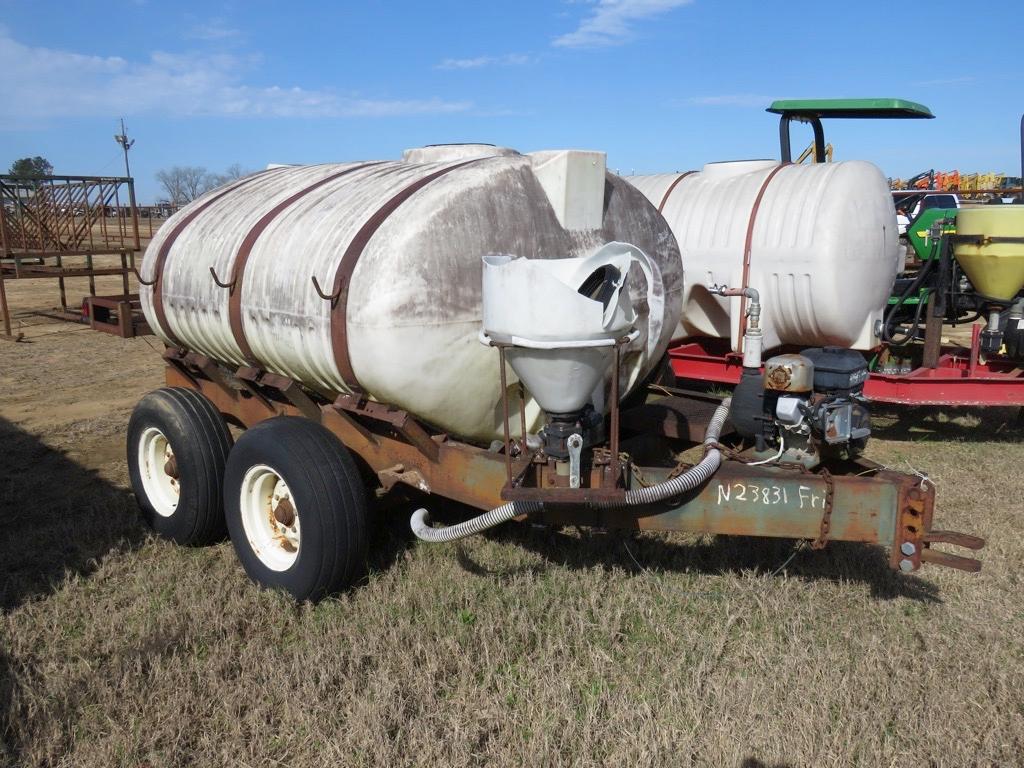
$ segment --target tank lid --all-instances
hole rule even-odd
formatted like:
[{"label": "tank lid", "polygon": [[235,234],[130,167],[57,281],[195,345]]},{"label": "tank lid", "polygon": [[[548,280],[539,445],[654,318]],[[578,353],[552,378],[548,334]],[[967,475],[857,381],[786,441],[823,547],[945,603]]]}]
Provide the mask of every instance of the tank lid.
[{"label": "tank lid", "polygon": [[768,159],[752,159],[750,160],[724,161],[707,163],[703,166],[702,173],[708,178],[720,179],[769,169],[779,165],[779,161]]},{"label": "tank lid", "polygon": [[457,161],[498,156],[515,156],[521,154],[514,149],[481,143],[454,143],[446,144],[429,145],[422,147],[406,149],[403,153],[402,159],[404,162],[417,163],[451,162]]}]

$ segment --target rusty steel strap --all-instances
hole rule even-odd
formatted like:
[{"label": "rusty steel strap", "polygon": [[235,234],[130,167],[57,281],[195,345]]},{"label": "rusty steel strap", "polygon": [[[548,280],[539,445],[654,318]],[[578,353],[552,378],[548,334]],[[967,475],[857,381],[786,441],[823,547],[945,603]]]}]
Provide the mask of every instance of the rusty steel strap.
[{"label": "rusty steel strap", "polygon": [[[778,173],[790,163],[783,163],[773,169],[765,178],[757,194],[750,212],[745,237],[743,260],[743,267],[741,288],[747,288],[751,263],[752,243],[755,222],[764,196],[769,185]],[[745,351],[743,347],[743,338],[747,329],[747,297],[742,295],[740,305],[740,324],[739,335],[741,351]]]},{"label": "rusty steel strap", "polygon": [[669,186],[663,196],[657,209],[660,214],[663,210],[670,196],[681,181],[695,173],[697,171],[691,170],[679,175]]},{"label": "rusty steel strap", "polygon": [[238,249],[232,267],[232,276],[228,284],[230,288],[228,307],[229,322],[233,337],[243,357],[252,364],[259,364],[244,333],[241,302],[242,288],[247,262],[258,239],[271,223],[296,202],[316,190],[337,179],[366,168],[378,165],[383,161],[362,163],[325,177],[293,194],[263,215],[247,234]]},{"label": "rusty steel strap", "polygon": [[159,326],[177,347],[183,346],[169,326],[164,305],[163,289],[164,283],[162,276],[170,250],[180,235],[196,218],[213,204],[228,194],[276,169],[259,172],[246,177],[234,184],[213,194],[180,220],[163,241],[157,254],[152,276],[151,275],[153,310]]},{"label": "rusty steel strap", "polygon": [[487,158],[473,158],[441,169],[419,179],[403,189],[392,197],[367,220],[352,239],[342,256],[335,274],[331,296],[331,339],[336,365],[342,379],[352,392],[362,390],[354,373],[349,355],[347,333],[347,304],[350,280],[361,255],[373,236],[393,212],[404,202],[423,187],[438,178],[458,169]]}]

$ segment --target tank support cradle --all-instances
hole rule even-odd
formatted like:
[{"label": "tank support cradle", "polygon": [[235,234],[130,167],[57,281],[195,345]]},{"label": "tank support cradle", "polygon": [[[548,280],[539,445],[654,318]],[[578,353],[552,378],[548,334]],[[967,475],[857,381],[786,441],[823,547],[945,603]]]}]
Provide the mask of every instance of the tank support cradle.
[{"label": "tank support cradle", "polygon": [[[598,526],[605,528],[818,540],[823,536],[822,517],[828,513],[827,540],[877,544],[890,551],[889,566],[904,572],[917,571],[925,562],[970,571],[980,570],[980,561],[933,548],[938,544],[980,549],[985,541],[966,534],[932,529],[935,488],[917,476],[893,472],[863,460],[829,467],[830,479],[788,467],[754,466],[727,460],[704,486],[684,496],[653,505],[612,508],[587,505],[585,495],[573,498],[567,489],[543,488],[553,481],[535,466],[524,477],[539,477],[536,497],[547,501],[535,521],[553,524]],[[403,410],[345,393],[333,399],[305,390],[288,378],[247,366],[231,372],[202,355],[169,348],[165,355],[167,385],[196,389],[209,399],[229,422],[245,428],[277,415],[301,416],[318,421],[333,433],[377,475],[385,489],[401,484],[486,511],[501,505],[507,481],[506,455],[466,444],[430,430]],[[678,468],[674,466],[638,466],[622,474],[626,484],[663,482]],[[672,435],[648,421],[647,434]],[[671,398],[677,408],[685,409],[685,399]],[[632,423],[628,412],[623,412],[623,423]],[[678,421],[694,418],[681,412]]]}]

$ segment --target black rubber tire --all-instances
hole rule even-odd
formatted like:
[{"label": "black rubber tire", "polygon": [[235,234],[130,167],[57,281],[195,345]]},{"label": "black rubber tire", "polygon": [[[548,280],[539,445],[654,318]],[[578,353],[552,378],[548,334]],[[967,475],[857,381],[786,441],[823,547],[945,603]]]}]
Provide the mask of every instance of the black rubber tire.
[{"label": "black rubber tire", "polygon": [[[200,546],[223,540],[226,535],[222,493],[225,468],[233,440],[223,418],[211,402],[197,391],[184,388],[162,388],[145,395],[134,409],[128,425],[127,456],[131,484],[145,521],[159,535],[183,545]],[[170,445],[179,469],[179,500],[174,512],[168,516],[159,514],[148,497],[143,484],[139,462],[139,443],[145,431],[152,427],[159,429]]]},{"label": "black rubber tire", "polygon": [[[326,428],[305,418],[282,416],[264,421],[246,431],[239,439],[228,459],[224,491],[227,526],[238,557],[250,578],[262,586],[286,591],[299,601],[315,601],[348,587],[361,576],[365,567],[367,547],[367,505],[366,490],[354,460],[343,444]],[[241,497],[243,479],[251,467],[261,464],[271,467],[288,486],[299,517],[301,536],[296,560],[287,570],[275,571],[264,564],[254,551],[242,524]]]}]

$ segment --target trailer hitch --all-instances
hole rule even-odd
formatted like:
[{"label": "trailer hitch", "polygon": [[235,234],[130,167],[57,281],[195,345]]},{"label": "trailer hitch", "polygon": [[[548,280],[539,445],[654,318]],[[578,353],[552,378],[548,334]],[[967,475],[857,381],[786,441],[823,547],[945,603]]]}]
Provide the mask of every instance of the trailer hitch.
[{"label": "trailer hitch", "polygon": [[984,539],[972,535],[949,531],[932,531],[924,537],[925,548],[921,554],[922,562],[949,567],[970,572],[977,572],[981,570],[981,563],[976,559],[936,550],[929,547],[933,543],[946,543],[953,544],[973,550],[980,550],[985,544]]},{"label": "trailer hitch", "polygon": [[980,560],[933,549],[932,544],[948,544],[976,551],[982,549],[986,541],[979,537],[959,532],[931,529],[934,506],[934,491],[927,488],[914,477],[880,471],[879,476],[889,475],[892,479],[900,481],[899,514],[893,540],[890,564],[901,571],[907,573],[917,570],[924,563],[943,566],[976,573],[982,569]]}]

